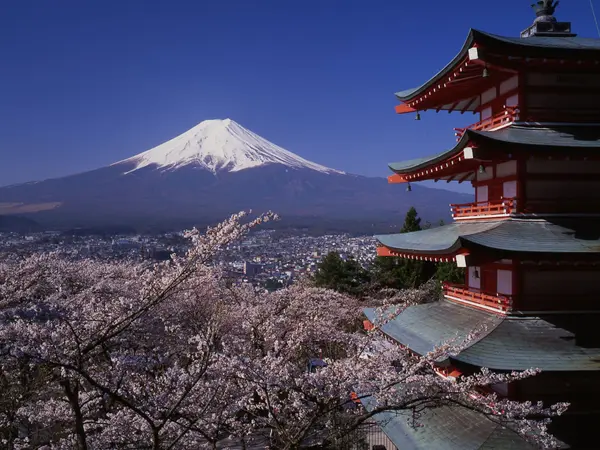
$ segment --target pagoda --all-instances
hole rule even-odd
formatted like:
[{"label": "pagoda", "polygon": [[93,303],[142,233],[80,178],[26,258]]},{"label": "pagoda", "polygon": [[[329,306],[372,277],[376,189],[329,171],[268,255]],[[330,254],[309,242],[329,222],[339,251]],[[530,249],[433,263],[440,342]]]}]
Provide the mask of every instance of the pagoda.
[{"label": "pagoda", "polygon": [[[418,159],[390,164],[389,182],[408,184],[424,180],[470,182],[475,189],[474,203],[450,205],[453,223],[417,232],[376,236],[378,255],[429,261],[452,262],[466,269],[464,284],[443,283],[443,300],[410,307],[381,329],[388,337],[422,355],[448,339],[466,335],[486,323],[486,332],[461,353],[451,358],[440,371],[447,376],[475,373],[483,367],[502,372],[541,368],[542,374],[514,384],[493,387],[499,395],[520,401],[571,402],[568,412],[553,421],[549,431],[572,448],[597,448],[596,428],[600,422],[600,266],[600,39],[579,38],[571,30],[571,23],[558,21],[554,16],[557,2],[542,0],[533,5],[537,18],[519,37],[503,37],[472,29],[459,53],[439,73],[419,87],[397,93],[397,114],[410,114],[420,121],[422,111],[433,110],[475,115],[477,122],[465,128],[455,128],[456,141],[449,150]],[[423,429],[395,431],[405,448],[506,448],[491,446],[487,437],[506,438],[501,431],[472,418],[460,419],[461,415],[431,412]],[[512,435],[510,448],[525,448]],[[375,312],[367,309],[366,315],[373,320]],[[486,425],[491,431],[480,435]]]}]

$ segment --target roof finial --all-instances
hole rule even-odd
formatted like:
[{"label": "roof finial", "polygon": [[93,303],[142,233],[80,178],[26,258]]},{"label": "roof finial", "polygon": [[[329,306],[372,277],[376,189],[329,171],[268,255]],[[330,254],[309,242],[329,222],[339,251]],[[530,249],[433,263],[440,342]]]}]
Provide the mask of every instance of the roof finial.
[{"label": "roof finial", "polygon": [[525,38],[535,36],[558,37],[572,37],[577,36],[571,32],[571,22],[558,22],[554,15],[555,11],[559,4],[559,0],[539,0],[530,6],[536,11],[536,18],[533,24],[521,33],[521,37]]},{"label": "roof finial", "polygon": [[551,21],[553,22],[557,20],[553,16],[555,11],[559,4],[559,1],[551,0],[538,0],[535,4],[531,5],[535,10],[537,18],[536,21]]}]

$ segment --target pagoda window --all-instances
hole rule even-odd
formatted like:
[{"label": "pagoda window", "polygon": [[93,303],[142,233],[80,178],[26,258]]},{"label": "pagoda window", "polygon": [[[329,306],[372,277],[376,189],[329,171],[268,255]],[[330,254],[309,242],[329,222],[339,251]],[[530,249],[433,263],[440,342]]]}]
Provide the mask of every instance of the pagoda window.
[{"label": "pagoda window", "polygon": [[481,289],[481,277],[480,279],[481,268],[479,267],[474,267],[474,266],[468,268],[468,272],[467,276],[468,278],[467,283],[469,288],[476,289],[478,290]]},{"label": "pagoda window", "polygon": [[497,98],[497,87],[493,87],[485,91],[481,94],[481,104],[483,105],[487,104],[491,102],[495,99]]},{"label": "pagoda window", "polygon": [[481,94],[480,123],[498,114],[502,114],[507,106],[512,107],[518,106],[518,77],[516,76],[505,81],[498,86],[494,86]]},{"label": "pagoda window", "polygon": [[488,186],[486,185],[481,185],[483,186],[478,186],[476,189],[476,202],[487,202],[488,200]]},{"label": "pagoda window", "polygon": [[517,197],[517,182],[516,180],[512,180],[510,181],[505,181],[503,184],[503,196],[505,199],[509,199]]},{"label": "pagoda window", "polygon": [[497,271],[497,292],[501,294],[509,295],[513,295],[513,275],[512,270],[506,270],[502,269]]},{"label": "pagoda window", "polygon": [[[518,89],[519,83],[519,79],[518,75],[516,75],[502,82],[499,87],[499,92],[501,96],[511,93]],[[518,106],[516,105],[506,105],[509,106]]]},{"label": "pagoda window", "polygon": [[517,161],[513,160],[501,163],[496,166],[496,178],[503,178],[517,174]]},{"label": "pagoda window", "polygon": [[510,96],[506,98],[505,105],[508,107],[515,107],[519,106],[519,97],[518,93],[515,94]]}]

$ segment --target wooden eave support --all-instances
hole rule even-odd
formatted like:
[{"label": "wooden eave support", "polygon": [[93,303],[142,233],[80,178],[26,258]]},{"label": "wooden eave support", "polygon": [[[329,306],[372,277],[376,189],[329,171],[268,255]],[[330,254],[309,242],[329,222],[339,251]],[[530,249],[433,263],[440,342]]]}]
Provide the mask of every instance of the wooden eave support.
[{"label": "wooden eave support", "polygon": [[472,98],[469,103],[466,104],[461,111],[461,114],[463,114],[467,111],[468,111],[471,106],[476,102],[479,97],[480,96],[476,96]]},{"label": "wooden eave support", "polygon": [[394,174],[387,177],[389,185],[390,184],[399,184],[406,183],[409,181],[403,176],[398,174]]},{"label": "wooden eave support", "polygon": [[[450,112],[456,109],[457,105],[468,99],[472,100],[465,107],[461,108],[463,112],[469,108],[477,98],[471,99],[468,88],[463,88],[462,83],[481,78],[477,71],[481,70],[477,64],[473,64],[466,55],[465,58],[458,63],[442,77],[433,83],[423,92],[408,100],[402,105],[396,106],[396,112],[400,114],[421,110],[434,109],[437,113],[446,106],[450,105]],[[459,84],[459,91],[456,91],[454,85]],[[450,96],[447,93],[452,92]]]},{"label": "wooden eave support", "polygon": [[391,249],[385,246],[377,246],[377,255],[384,257],[400,257],[406,259],[417,260],[421,261],[442,262],[451,262],[454,258],[454,253],[450,254],[434,255],[421,255],[413,253],[408,253]]},{"label": "wooden eave support", "polygon": [[464,100],[461,100],[454,102],[450,108],[449,107],[448,112],[449,114],[453,112],[458,105],[459,105],[461,101],[463,101]]},{"label": "wooden eave support", "polygon": [[467,180],[471,175],[472,173],[472,171],[469,171],[462,177],[458,180],[459,185],[460,184]]}]

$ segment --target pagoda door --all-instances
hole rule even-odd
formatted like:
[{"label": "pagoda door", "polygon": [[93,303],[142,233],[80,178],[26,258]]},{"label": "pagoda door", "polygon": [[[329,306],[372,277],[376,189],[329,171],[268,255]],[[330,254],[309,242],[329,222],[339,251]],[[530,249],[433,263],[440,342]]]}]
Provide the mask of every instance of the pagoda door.
[{"label": "pagoda door", "polygon": [[488,201],[491,203],[495,203],[500,201],[503,195],[503,184],[492,184],[488,186]]},{"label": "pagoda door", "polygon": [[481,270],[481,291],[488,293],[497,293],[497,269],[483,268]]}]

